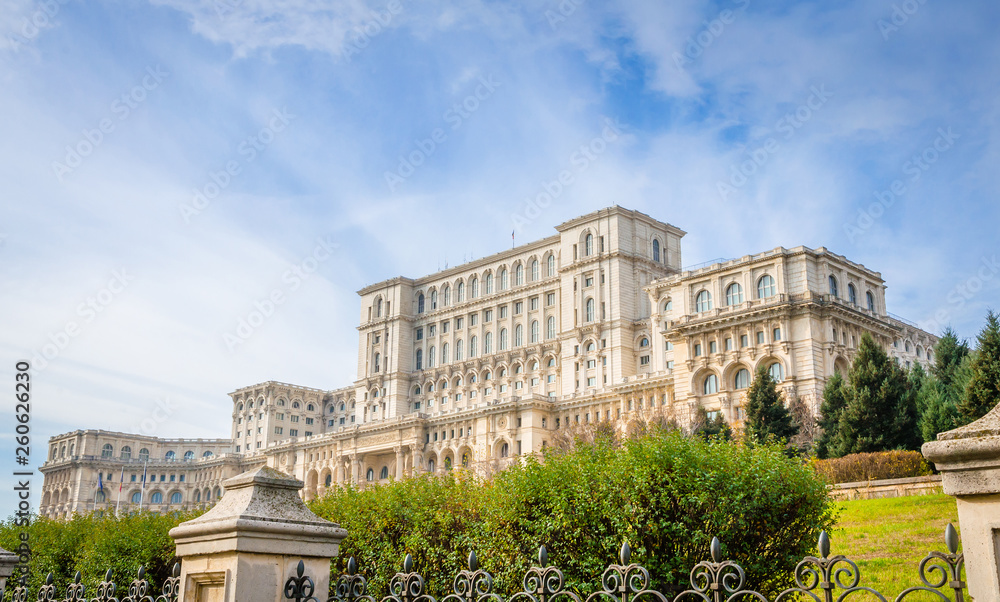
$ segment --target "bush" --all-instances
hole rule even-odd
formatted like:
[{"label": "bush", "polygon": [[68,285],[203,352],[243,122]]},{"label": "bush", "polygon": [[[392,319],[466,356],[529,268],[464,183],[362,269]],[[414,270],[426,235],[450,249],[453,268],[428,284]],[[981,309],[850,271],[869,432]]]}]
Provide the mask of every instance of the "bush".
[{"label": "bush", "polygon": [[915,451],[894,450],[896,451],[851,454],[839,458],[822,460],[813,460],[812,464],[818,474],[831,484],[922,476],[932,474],[932,469],[920,453]]},{"label": "bush", "polygon": [[481,566],[495,576],[498,593],[516,592],[541,543],[547,546],[551,564],[562,568],[569,586],[584,592],[596,591],[603,568],[616,561],[621,543],[627,539],[633,550],[632,559],[649,569],[653,587],[665,592],[685,585],[694,564],[708,559],[711,537],[719,536],[724,557],[737,561],[747,572],[747,586],[771,595],[790,584],[795,563],[812,550],[820,530],[831,526],[834,519],[824,485],[806,464],[787,458],[779,445],[751,446],[720,440],[706,441],[672,432],[651,434],[619,444],[609,437],[568,450],[548,453],[542,461],[530,458],[485,480],[462,473],[423,477],[363,490],[337,489],[311,504],[316,513],[343,525],[349,533],[334,564],[335,574],[344,571],[348,557],[355,555],[376,599],[386,593],[387,580],[400,569],[403,556],[410,553],[433,594],[449,592],[454,573],[464,568],[468,552],[475,549]]}]

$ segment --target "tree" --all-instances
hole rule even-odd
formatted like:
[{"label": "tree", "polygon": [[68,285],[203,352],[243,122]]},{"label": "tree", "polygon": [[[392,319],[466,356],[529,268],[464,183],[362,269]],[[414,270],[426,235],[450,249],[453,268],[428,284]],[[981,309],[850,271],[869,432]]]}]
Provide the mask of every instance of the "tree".
[{"label": "tree", "polygon": [[987,315],[986,325],[977,337],[977,348],[971,367],[971,376],[965,392],[965,397],[958,406],[962,423],[969,423],[981,417],[991,410],[1000,400],[1000,319],[991,309]]},{"label": "tree", "polygon": [[797,434],[798,429],[784,403],[782,394],[778,391],[776,383],[766,368],[762,365],[758,370],[746,394],[745,406],[746,410],[745,435],[750,440],[765,442],[772,440],[786,442]]},{"label": "tree", "polygon": [[927,378],[927,374],[920,363],[915,363],[911,369],[906,374],[905,391],[900,401],[895,417],[895,430],[897,438],[897,448],[912,450],[919,450],[923,442],[923,439],[919,425],[920,415],[919,405],[920,393]]},{"label": "tree", "polygon": [[720,438],[724,440],[731,440],[732,436],[732,431],[730,426],[721,412],[717,413],[714,417],[710,418],[706,410],[703,406],[699,406],[694,420],[692,434],[706,440],[713,438]]},{"label": "tree", "polygon": [[846,389],[847,385],[843,376],[838,370],[826,383],[823,393],[823,400],[820,411],[820,417],[817,422],[822,431],[815,445],[816,457],[823,458],[831,457],[831,449],[837,447],[835,441],[838,434],[838,427],[841,415],[847,404]]},{"label": "tree", "polygon": [[[910,423],[911,409],[908,405],[915,402],[908,393],[906,375],[894,360],[866,333],[862,338],[857,355],[851,368],[847,396],[847,402],[840,416],[835,448],[830,449],[831,456],[838,457],[851,453],[872,452],[906,448],[910,443],[910,433],[899,430]],[[907,415],[903,418],[899,417],[900,412]]]},{"label": "tree", "polygon": [[954,383],[960,366],[965,357],[969,355],[970,351],[968,344],[965,340],[959,340],[954,330],[948,326],[934,348],[934,364],[931,369],[932,374],[943,386],[950,387]]}]

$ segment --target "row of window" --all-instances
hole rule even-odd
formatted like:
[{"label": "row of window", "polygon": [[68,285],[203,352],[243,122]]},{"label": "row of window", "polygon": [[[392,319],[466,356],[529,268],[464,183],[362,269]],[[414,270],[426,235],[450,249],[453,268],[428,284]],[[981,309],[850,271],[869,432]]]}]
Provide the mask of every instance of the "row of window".
[{"label": "row of window", "polygon": [[[113,458],[115,454],[113,445],[109,443],[102,446],[101,458]],[[130,460],[132,457],[132,451],[131,447],[126,445],[120,449],[120,460]],[[150,453],[146,447],[139,450],[138,459],[144,461],[149,461]],[[176,451],[166,451],[164,458],[167,461],[176,461]],[[192,461],[195,457],[195,451],[187,450],[182,457],[186,461]],[[202,457],[211,457],[214,455],[212,451],[207,451],[202,454]],[[52,450],[52,457],[55,458],[55,447]]]},{"label": "row of window", "polygon": [[[162,504],[164,499],[163,493],[159,491],[154,491],[149,496],[148,503],[153,504]],[[169,500],[168,504],[179,504],[183,503],[183,496],[181,492],[176,491],[170,494]],[[131,503],[138,504],[145,502],[143,492],[139,491],[131,493]],[[104,492],[98,491],[94,498],[97,503],[102,503],[106,501],[106,497]],[[194,492],[194,502],[202,502],[202,492],[198,490]],[[217,487],[214,496],[216,500],[222,498],[222,489]],[[211,501],[212,496],[210,491],[206,489],[205,502]]]},{"label": "row of window", "polygon": [[[764,299],[772,297],[777,294],[777,288],[775,280],[772,276],[765,274],[758,279],[757,284],[757,299]],[[744,303],[744,294],[742,284],[733,282],[727,287],[725,292],[726,306],[732,306]],[[697,313],[707,312],[713,309],[712,296],[710,291],[706,290],[702,290],[697,293],[695,300],[695,309]],[[665,307],[665,311],[670,308]]]},{"label": "row of window", "polygon": [[[291,405],[291,409],[300,409],[303,405],[298,401],[293,401]],[[249,410],[254,408],[254,400],[247,401],[245,408]],[[307,411],[315,411],[315,406],[312,402],[305,405]],[[282,407],[286,406],[286,401],[283,399],[279,399],[276,403],[277,407]],[[237,405],[237,412],[242,412],[244,409],[244,403],[240,401]],[[265,407],[263,398],[259,404],[261,408]],[[330,411],[333,412],[332,405]]]},{"label": "row of window", "polygon": [[[772,342],[778,342],[782,340],[781,329],[775,327],[772,331]],[[764,331],[757,331],[756,336],[756,345],[762,345],[766,343],[765,335]],[[727,336],[724,340],[724,347],[725,351],[733,351],[733,339]],[[701,343],[695,343],[693,353],[695,357],[699,357],[703,355],[703,348]],[[742,334],[740,337],[740,348],[745,348],[749,346],[749,338],[747,334]],[[708,354],[718,353],[716,341],[709,341]]]},{"label": "row of window", "polygon": [[[831,275],[828,277],[830,295],[839,299],[839,290],[838,281],[835,276]],[[852,305],[858,305],[857,296],[857,287],[852,283],[848,283],[848,302]],[[866,291],[866,299],[867,309],[873,312],[876,311],[874,294],[870,291]]]},{"label": "row of window", "polygon": [[[467,287],[464,281],[459,281],[455,287],[455,302],[460,303],[466,301],[466,291],[470,300],[479,297],[480,291],[479,276],[472,276]],[[450,284],[445,284],[442,288],[440,294],[436,288],[430,290],[429,301],[431,312],[439,308],[439,302],[442,308],[452,304],[452,290]],[[496,291],[506,291],[510,286],[510,277],[506,267],[501,267],[497,274],[496,281]],[[517,263],[514,268],[513,275],[514,286],[520,286],[525,283],[526,271],[523,264]],[[494,290],[494,277],[492,271],[487,271],[482,277],[484,294],[492,294]],[[536,258],[531,263],[527,274],[532,282],[540,280],[540,263]],[[546,277],[551,277],[555,275],[555,255],[549,254],[546,260]],[[427,299],[424,293],[420,292],[417,297],[417,313],[424,313],[427,308]],[[378,299],[376,305],[382,300]]]},{"label": "row of window", "polygon": [[[752,378],[750,371],[744,367],[738,370],[733,378],[733,386],[735,390],[740,390],[748,388],[751,384]],[[717,375],[713,373],[705,377],[702,383],[702,390],[705,395],[717,394],[719,390],[719,379]],[[768,368],[768,372],[773,381],[780,382],[784,380],[784,373],[782,364],[779,362],[774,362]]]},{"label": "row of window", "polygon": [[[535,311],[539,309],[539,295],[528,298],[528,311]],[[513,302],[513,315],[521,315],[524,311],[524,300]],[[484,323],[493,322],[493,308],[482,310]],[[546,308],[555,305],[556,297],[555,292],[550,292],[546,295]],[[508,304],[499,305],[499,318],[505,320],[508,316]],[[478,326],[479,313],[470,313],[468,317],[470,326]],[[427,337],[433,337],[437,335],[437,324],[431,324],[427,326]],[[442,334],[448,334],[451,324],[451,320],[444,320],[440,324]],[[414,332],[415,340],[424,340],[424,327],[417,327]],[[464,317],[455,317],[455,330],[461,330],[464,326]],[[373,344],[378,344],[380,340],[379,335],[375,335]]]},{"label": "row of window", "polygon": [[[466,360],[464,341],[458,338],[454,346],[454,356],[451,355],[451,345],[446,342],[441,345],[440,357],[437,353],[437,347],[433,345],[428,348],[426,356],[426,368],[433,368],[438,357],[442,365],[453,361],[457,362]],[[535,320],[530,323],[528,331],[528,344],[540,343],[539,322]],[[482,354],[487,355],[494,353],[494,340],[492,332],[487,332],[483,335]],[[512,343],[514,348],[523,346],[525,342],[524,326],[519,324],[515,326]],[[507,328],[501,328],[498,337],[498,351],[505,351],[511,347]],[[474,335],[469,338],[468,358],[478,357],[480,353],[478,336]],[[415,351],[414,363],[416,371],[424,369],[425,357],[423,348]],[[547,321],[545,336],[546,340],[555,338],[555,317],[550,317]],[[379,354],[375,353],[375,370],[378,371]]]},{"label": "row of window", "polygon": [[[423,388],[420,384],[414,386],[413,395],[419,395],[423,392],[435,392],[435,386],[441,389],[446,389],[450,386],[457,387],[463,386],[464,382],[463,377],[459,375],[455,377],[450,384],[448,379],[443,379],[436,385],[432,382],[427,383]],[[506,368],[502,367],[497,370],[497,378],[507,378],[508,372]],[[484,381],[492,380],[493,376],[492,371],[488,369],[483,372],[482,377]],[[546,362],[546,367],[551,368],[556,367],[556,359],[550,356]],[[513,374],[521,374],[524,369],[522,365],[518,363],[513,366]],[[530,371],[538,371],[541,366],[540,362],[536,360],[531,363]],[[471,385],[477,382],[477,375],[473,373],[469,375],[468,380]]]}]

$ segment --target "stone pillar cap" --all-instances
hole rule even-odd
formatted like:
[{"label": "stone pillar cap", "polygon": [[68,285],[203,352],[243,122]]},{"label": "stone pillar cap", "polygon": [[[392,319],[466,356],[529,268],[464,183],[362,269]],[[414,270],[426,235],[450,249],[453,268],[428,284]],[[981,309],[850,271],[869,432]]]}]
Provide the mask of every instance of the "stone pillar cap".
[{"label": "stone pillar cap", "polygon": [[229,551],[296,555],[306,557],[336,557],[339,543],[347,534],[339,525],[321,518],[308,509],[298,494],[304,483],[266,465],[224,480],[225,495],[207,512],[198,518],[185,522],[170,530],[169,534],[176,542],[178,556],[215,553]]},{"label": "stone pillar cap", "polygon": [[983,417],[967,425],[937,435],[937,440],[925,443],[921,450],[927,460],[934,463],[936,468],[942,473],[944,492],[953,495],[980,495],[1000,493],[1000,403]]},{"label": "stone pillar cap", "polygon": [[0,548],[0,579],[5,579],[11,576],[15,567],[19,561],[19,556],[1,547]]}]

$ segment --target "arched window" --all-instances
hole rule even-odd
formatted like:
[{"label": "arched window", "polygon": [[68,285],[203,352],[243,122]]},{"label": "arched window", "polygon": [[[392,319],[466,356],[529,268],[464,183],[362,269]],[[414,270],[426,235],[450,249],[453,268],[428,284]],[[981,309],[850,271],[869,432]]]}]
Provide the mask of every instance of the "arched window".
[{"label": "arched window", "polygon": [[176,458],[176,453],[173,451],[167,451],[165,455],[165,459],[168,461],[174,461]]},{"label": "arched window", "polygon": [[425,297],[423,293],[419,293],[417,301],[417,313],[424,313],[425,309]]},{"label": "arched window", "polygon": [[781,363],[775,362],[769,366],[768,372],[771,377],[775,382],[779,382],[783,381],[784,377],[783,367]]},{"label": "arched window", "polygon": [[460,282],[456,286],[456,301],[460,303],[464,301],[465,293],[465,287],[464,282]]},{"label": "arched window", "polygon": [[741,368],[735,375],[734,383],[735,389],[739,390],[748,388],[750,384],[751,376],[749,371],[745,368]]},{"label": "arched window", "polygon": [[141,492],[137,491],[131,495],[131,503],[137,504],[141,502]]},{"label": "arched window", "polygon": [[857,305],[857,293],[855,285],[853,283],[849,283],[848,288],[848,297],[849,303],[853,305]]},{"label": "arched window", "polygon": [[533,320],[530,325],[529,338],[530,343],[534,344],[539,342],[539,325],[537,320]]},{"label": "arched window", "polygon": [[829,283],[829,293],[834,297],[839,297],[838,287],[838,283],[836,278],[831,274],[828,279]]},{"label": "arched window", "polygon": [[438,294],[437,290],[431,290],[431,296],[430,303],[431,307],[430,308],[432,311],[437,309],[438,303]]},{"label": "arched window", "polygon": [[585,322],[593,322],[595,318],[595,301],[591,298],[587,298],[585,306]]},{"label": "arched window", "polygon": [[556,363],[556,361],[554,357],[550,357],[547,363],[547,367],[555,367]]},{"label": "arched window", "polygon": [[555,275],[555,261],[554,254],[550,254],[547,258],[547,276],[550,277]]},{"label": "arched window", "polygon": [[470,338],[469,353],[469,357],[472,358],[476,357],[478,354],[478,340],[476,335],[474,335]]},{"label": "arched window", "polygon": [[555,332],[556,328],[555,320],[554,316],[547,317],[546,339],[550,339],[555,338],[556,334]]},{"label": "arched window", "polygon": [[170,497],[170,504],[182,504],[182,494],[179,492],[173,492]]},{"label": "arched window", "polygon": [[441,360],[441,365],[449,363],[449,343],[443,343],[442,347]]},{"label": "arched window", "polygon": [[97,503],[101,503],[105,502],[106,498],[105,493],[102,491],[98,491],[95,495],[95,502]]},{"label": "arched window", "polygon": [[470,281],[470,288],[469,295],[470,299],[478,298],[478,277],[473,276]]},{"label": "arched window", "polygon": [[596,345],[593,341],[589,341],[585,346],[585,350],[588,352],[594,352],[596,349]]},{"label": "arched window", "polygon": [[484,340],[483,353],[488,355],[492,353],[493,347],[493,338],[491,332],[487,332],[484,336]]},{"label": "arched window", "polygon": [[216,486],[215,491],[215,498],[217,499],[221,499],[223,493],[221,488]]},{"label": "arched window", "polygon": [[114,449],[112,444],[105,444],[102,448],[101,458],[109,458],[113,457],[114,453]]},{"label": "arched window", "polygon": [[508,286],[508,273],[506,268],[502,268],[499,274],[499,281],[498,286],[499,290],[504,291],[502,290],[507,290]]},{"label": "arched window", "polygon": [[366,480],[370,482],[374,481],[374,477],[375,473],[373,468],[368,468],[366,474]]},{"label": "arched window", "polygon": [[154,504],[160,504],[163,500],[163,496],[162,492],[156,491],[158,492],[153,492],[150,498],[150,502]]},{"label": "arched window", "polygon": [[428,349],[427,366],[429,368],[433,368],[435,360],[435,353],[436,349],[433,345]]},{"label": "arched window", "polygon": [[730,306],[742,304],[744,300],[742,286],[738,283],[731,283],[726,290],[726,305]]},{"label": "arched window", "polygon": [[201,500],[201,492],[200,490],[196,490],[194,494],[194,501],[198,504]]},{"label": "arched window", "polygon": [[876,311],[875,304],[875,297],[869,290],[866,294],[866,298],[868,310],[874,312]]},{"label": "arched window", "polygon": [[183,455],[185,461],[192,461],[194,458],[194,452],[191,450],[189,450],[184,453],[184,457]]},{"label": "arched window", "polygon": [[640,347],[644,348],[649,346],[649,341],[648,337],[643,336],[640,340]]},{"label": "arched window", "polygon": [[509,456],[509,447],[508,443],[504,442],[501,446],[500,451],[500,456],[501,458],[505,458]]},{"label": "arched window", "polygon": [[515,285],[519,286],[524,284],[524,272],[522,264],[518,263],[515,268]]},{"label": "arched window", "polygon": [[388,467],[384,465],[381,469],[380,474],[380,479],[387,479],[389,476]]},{"label": "arched window", "polygon": [[415,363],[415,367],[417,370],[421,370],[423,365],[423,349],[417,349],[416,352]]},{"label": "arched window", "polygon": [[150,453],[148,449],[146,448],[142,448],[139,452],[139,457],[138,459],[142,461],[148,461]]},{"label": "arched window", "polygon": [[718,392],[718,377],[714,374],[709,374],[705,379],[703,385],[703,393],[706,395],[714,394]]},{"label": "arched window", "polygon": [[463,467],[468,467],[470,463],[470,456],[469,452],[464,452],[461,458],[461,462]]},{"label": "arched window", "polygon": [[324,480],[324,485],[329,488],[332,484],[332,474],[327,474]]},{"label": "arched window", "polygon": [[663,308],[663,312],[668,312],[672,310],[672,300],[668,300],[664,303]]},{"label": "arched window", "polygon": [[446,285],[443,290],[443,306],[449,306],[451,301],[451,290],[450,285]]},{"label": "arched window", "polygon": [[535,281],[539,280],[540,273],[539,270],[539,263],[536,258],[535,260],[532,260],[531,267],[530,278],[531,276],[531,281]]},{"label": "arched window", "polygon": [[120,456],[121,460],[130,460],[131,456],[131,450],[130,446],[123,446],[120,451]]},{"label": "arched window", "polygon": [[202,457],[207,458],[214,456],[214,453],[211,451],[205,451]]},{"label": "arched window", "polygon": [[514,335],[514,347],[519,347],[523,346],[523,325],[519,324],[515,326]]},{"label": "arched window", "polygon": [[508,344],[508,334],[506,328],[502,328],[500,331],[499,340],[499,350],[502,351],[507,350]]},{"label": "arched window", "polygon": [[295,409],[299,409],[300,407],[300,402],[296,401],[295,400],[292,404],[292,408]]},{"label": "arched window", "polygon": [[427,463],[427,468],[428,472],[432,473],[435,472],[436,464],[434,459],[429,459]]},{"label": "arched window", "polygon": [[463,341],[460,339],[455,342],[455,362],[464,360],[463,355],[464,350],[463,347]]},{"label": "arched window", "polygon": [[585,240],[585,255],[589,256],[593,254],[593,234],[587,233]]},{"label": "arched window", "polygon": [[758,280],[757,287],[757,295],[758,299],[762,299],[771,297],[777,294],[775,279],[772,276],[765,274]]},{"label": "arched window", "polygon": [[487,273],[484,277],[485,294],[491,294],[493,291],[493,278],[492,273]]},{"label": "arched window", "polygon": [[373,364],[373,371],[375,372],[379,372],[380,368],[380,355],[379,351],[374,353]]},{"label": "arched window", "polygon": [[653,262],[660,262],[660,244],[658,240],[654,238],[652,247],[653,251]]},{"label": "arched window", "polygon": [[376,302],[376,309],[375,313],[376,317],[380,317],[382,316],[382,312],[383,302],[381,297],[379,297]]},{"label": "arched window", "polygon": [[705,312],[712,309],[711,295],[709,291],[703,290],[696,295],[696,312]]}]

